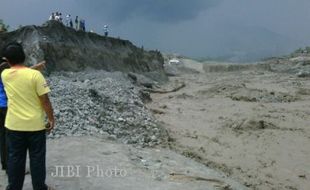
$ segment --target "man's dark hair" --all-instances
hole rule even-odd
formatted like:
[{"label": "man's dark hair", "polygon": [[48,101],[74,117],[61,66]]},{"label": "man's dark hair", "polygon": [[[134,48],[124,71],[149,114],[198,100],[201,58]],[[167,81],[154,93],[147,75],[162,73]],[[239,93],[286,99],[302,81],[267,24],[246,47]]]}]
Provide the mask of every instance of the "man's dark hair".
[{"label": "man's dark hair", "polygon": [[2,51],[2,56],[6,58],[9,62],[9,63],[13,65],[18,64],[24,63],[25,59],[25,54],[23,48],[21,44],[16,42],[11,42],[4,47]]}]

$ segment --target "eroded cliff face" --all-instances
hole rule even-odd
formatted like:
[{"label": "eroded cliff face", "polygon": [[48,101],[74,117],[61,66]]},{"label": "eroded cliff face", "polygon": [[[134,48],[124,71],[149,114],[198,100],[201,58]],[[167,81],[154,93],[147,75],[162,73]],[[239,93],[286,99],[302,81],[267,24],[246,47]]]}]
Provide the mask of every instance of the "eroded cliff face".
[{"label": "eroded cliff face", "polygon": [[87,69],[102,69],[108,71],[134,72],[148,75],[149,74],[156,79],[165,80],[165,76],[163,68],[164,60],[160,52],[156,51],[146,51],[133,45],[130,41],[108,37],[104,37],[94,33],[78,31],[67,27],[55,21],[48,21],[42,26],[27,26],[15,31],[8,33],[0,34],[0,46],[2,47],[7,43],[11,41],[21,41],[24,47],[27,57],[27,64],[32,65],[43,59],[47,61],[47,68],[48,72],[59,71],[81,71]]},{"label": "eroded cliff face", "polygon": [[0,47],[12,41],[21,41],[27,55],[26,64],[32,65],[42,60],[47,60],[46,64],[49,75],[46,79],[51,89],[50,98],[52,102],[58,127],[49,134],[48,138],[58,138],[68,136],[75,136],[94,135],[102,136],[106,135],[110,138],[126,144],[134,144],[141,147],[158,145],[167,142],[168,137],[167,132],[157,121],[150,110],[143,104],[151,99],[149,92],[144,90],[167,80],[163,67],[164,60],[160,52],[148,51],[138,48],[128,41],[102,36],[96,34],[74,30],[54,21],[49,21],[43,26],[28,26],[12,32],[0,35]]}]

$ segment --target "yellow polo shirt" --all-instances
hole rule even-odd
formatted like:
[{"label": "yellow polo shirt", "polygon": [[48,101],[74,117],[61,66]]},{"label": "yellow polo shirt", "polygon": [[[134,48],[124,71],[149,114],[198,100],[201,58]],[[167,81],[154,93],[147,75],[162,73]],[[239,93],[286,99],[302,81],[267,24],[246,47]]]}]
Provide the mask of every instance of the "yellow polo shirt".
[{"label": "yellow polo shirt", "polygon": [[45,129],[45,125],[44,121],[45,115],[39,97],[40,96],[50,92],[50,90],[43,76],[39,71],[35,70],[25,67],[12,68],[4,70],[1,75],[4,86],[8,99],[8,109],[5,122],[5,126],[9,129],[15,131],[39,131]]}]

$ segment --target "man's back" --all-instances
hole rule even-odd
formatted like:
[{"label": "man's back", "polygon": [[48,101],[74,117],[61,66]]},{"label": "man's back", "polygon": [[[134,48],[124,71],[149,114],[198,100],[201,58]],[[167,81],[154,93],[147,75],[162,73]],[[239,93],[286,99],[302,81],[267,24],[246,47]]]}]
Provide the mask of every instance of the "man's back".
[{"label": "man's back", "polygon": [[8,111],[5,125],[8,129],[18,131],[39,131],[44,129],[44,114],[42,106],[40,102],[39,96],[48,93],[50,90],[42,74],[38,71],[25,67],[19,67],[17,68],[13,67],[13,68],[4,70],[2,74],[2,80],[7,94],[8,100]]}]

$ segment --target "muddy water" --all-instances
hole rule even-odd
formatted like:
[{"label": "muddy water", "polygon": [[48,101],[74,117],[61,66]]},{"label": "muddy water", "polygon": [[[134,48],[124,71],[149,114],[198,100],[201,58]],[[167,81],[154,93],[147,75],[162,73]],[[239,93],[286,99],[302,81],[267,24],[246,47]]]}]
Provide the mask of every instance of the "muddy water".
[{"label": "muddy water", "polygon": [[174,150],[217,170],[225,173],[234,179],[238,180],[251,189],[301,189],[305,190],[309,188],[310,167],[309,163],[310,155],[310,98],[309,90],[310,86],[310,80],[297,78],[290,75],[273,73],[268,71],[249,70],[237,72],[203,73],[192,75],[184,75],[177,77],[172,77],[165,88],[169,89],[176,83],[184,82],[186,87],[176,92],[164,94],[152,94],[153,102],[147,106],[157,111],[157,118],[162,121],[170,133],[171,139],[170,145]]}]

